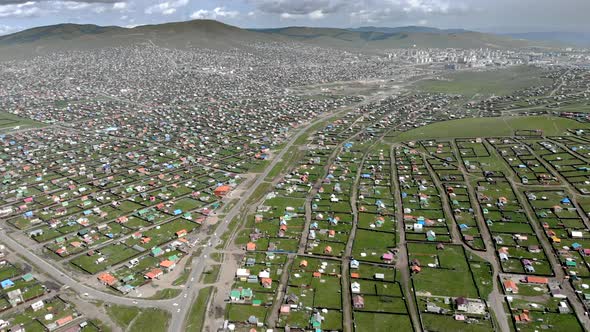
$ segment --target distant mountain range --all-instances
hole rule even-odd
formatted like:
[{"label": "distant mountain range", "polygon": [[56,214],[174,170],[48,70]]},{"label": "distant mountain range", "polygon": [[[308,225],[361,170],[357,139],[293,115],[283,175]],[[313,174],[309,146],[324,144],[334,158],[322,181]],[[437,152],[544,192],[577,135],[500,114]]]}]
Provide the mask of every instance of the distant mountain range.
[{"label": "distant mountain range", "polygon": [[468,30],[462,29],[441,29],[432,27],[418,26],[389,27],[383,27],[365,26],[367,27],[351,28],[347,30],[362,32],[370,32],[393,33],[407,32],[424,33],[436,33],[443,34],[460,33],[469,32]]},{"label": "distant mountain range", "polygon": [[530,32],[526,33],[514,33],[502,34],[503,36],[507,36],[515,39],[519,39],[533,41],[537,41],[552,42],[561,43],[574,46],[585,47],[590,47],[590,33],[578,32]]},{"label": "distant mountain range", "polygon": [[65,50],[76,50],[128,45],[136,43],[152,43],[163,47],[182,48],[190,47],[219,49],[230,48],[248,48],[256,42],[273,41],[292,41],[337,48],[361,50],[380,50],[394,48],[407,48],[416,46],[422,48],[508,48],[551,47],[548,43],[513,38],[509,36],[501,36],[458,29],[443,30],[434,28],[414,26],[393,28],[373,27],[365,27],[349,29],[298,27],[291,27],[272,29],[243,29],[212,20],[195,20],[191,21],[139,26],[132,28],[126,28],[115,26],[106,26],[71,24],[61,24],[34,28],[8,35],[0,36],[0,59],[22,58],[27,56]]},{"label": "distant mountain range", "polygon": [[434,28],[418,27],[385,28],[369,27],[350,29],[296,27],[288,27],[284,28],[251,30],[257,32],[261,32],[276,37],[280,37],[318,45],[340,48],[371,49],[404,48],[416,47],[421,48],[515,48],[538,47],[548,47],[546,43],[518,40],[505,36],[500,36],[464,30],[442,30]]}]

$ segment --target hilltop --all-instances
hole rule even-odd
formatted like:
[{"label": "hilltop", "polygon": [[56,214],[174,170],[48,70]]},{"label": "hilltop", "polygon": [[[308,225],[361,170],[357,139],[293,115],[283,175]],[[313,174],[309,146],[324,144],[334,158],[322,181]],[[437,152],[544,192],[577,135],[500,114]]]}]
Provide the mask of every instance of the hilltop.
[{"label": "hilltop", "polygon": [[63,24],[34,28],[4,36],[0,36],[0,58],[7,59],[49,53],[62,50],[78,50],[120,46],[141,43],[152,43],[163,47],[178,48],[199,47],[203,48],[224,49],[239,47],[247,47],[253,43],[266,41],[274,39],[266,35],[242,29],[212,20],[194,20],[183,22],[177,22],[153,25],[146,25],[129,28],[114,26],[103,27],[95,25]]}]

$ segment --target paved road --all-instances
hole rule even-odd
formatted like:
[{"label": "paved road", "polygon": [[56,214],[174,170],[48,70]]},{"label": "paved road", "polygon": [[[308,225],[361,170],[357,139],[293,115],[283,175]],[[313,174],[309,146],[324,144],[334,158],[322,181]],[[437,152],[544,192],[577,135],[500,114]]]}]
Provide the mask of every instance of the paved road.
[{"label": "paved road", "polygon": [[58,268],[59,264],[53,264],[33,253],[19,243],[8,236],[4,230],[0,232],[0,237],[3,243],[13,251],[23,256],[38,268],[61,283],[67,286],[83,295],[87,292],[89,298],[95,299],[121,305],[133,305],[145,308],[155,307],[162,308],[166,308],[173,302],[170,300],[152,300],[134,299],[115,295],[100,291],[83,284],[71,277],[68,273]]},{"label": "paved road", "polygon": [[[281,160],[295,142],[300,137],[313,126],[321,122],[340,111],[335,112],[326,113],[303,127],[299,128],[298,132],[292,136],[282,149],[265,169],[242,195],[240,199],[232,208],[222,220],[220,220],[217,228],[210,241],[211,246],[206,246],[200,257],[193,259],[191,272],[187,286],[192,282],[197,282],[205,267],[204,261],[211,253],[215,251],[214,247],[228,228],[229,222],[239,215],[243,207],[259,186],[264,182],[266,178],[272,170]],[[173,314],[168,331],[173,332],[182,331],[186,317],[190,309],[191,304],[196,298],[198,287],[191,289],[187,287],[180,295],[180,299],[176,310],[173,310]]]}]

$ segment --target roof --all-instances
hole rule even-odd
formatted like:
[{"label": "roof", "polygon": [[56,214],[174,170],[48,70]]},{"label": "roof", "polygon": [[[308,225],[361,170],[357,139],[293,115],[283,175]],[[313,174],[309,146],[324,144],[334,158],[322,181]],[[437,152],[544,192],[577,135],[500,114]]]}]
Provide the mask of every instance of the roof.
[{"label": "roof", "polygon": [[160,266],[165,268],[169,268],[174,266],[175,264],[176,263],[170,260],[165,260],[161,262],[160,261]]},{"label": "roof", "polygon": [[114,276],[109,273],[108,273],[104,272],[106,273],[101,273],[97,278],[102,282],[110,286],[111,285],[115,284],[117,280],[116,279]]},{"label": "roof", "polygon": [[548,278],[543,277],[531,276],[527,276],[525,280],[529,283],[547,284],[548,284],[549,281]]}]

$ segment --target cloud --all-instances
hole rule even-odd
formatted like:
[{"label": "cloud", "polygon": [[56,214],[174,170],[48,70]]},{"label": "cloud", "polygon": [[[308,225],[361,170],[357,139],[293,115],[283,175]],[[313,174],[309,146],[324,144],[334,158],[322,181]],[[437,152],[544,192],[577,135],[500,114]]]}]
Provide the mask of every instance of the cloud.
[{"label": "cloud", "polygon": [[358,1],[334,0],[301,0],[297,1],[289,0],[250,0],[249,2],[253,3],[256,7],[259,10],[266,13],[277,14],[286,14],[291,17],[296,16],[303,16],[308,15],[314,12],[318,13],[319,12],[326,14],[330,13],[334,13],[347,6],[353,4]]},{"label": "cloud", "polygon": [[372,23],[402,20],[410,20],[426,22],[428,18],[435,17],[457,15],[466,13],[472,10],[464,3],[456,1],[452,3],[448,0],[366,0],[366,6],[356,6],[356,9],[351,10],[349,15],[352,19],[361,23]]},{"label": "cloud", "polygon": [[192,19],[209,19],[230,18],[234,18],[238,16],[240,12],[236,11],[226,10],[226,7],[216,7],[215,9],[209,10],[201,9],[192,13],[190,17]]},{"label": "cloud", "polygon": [[114,2],[112,8],[114,10],[122,11],[126,9],[127,9],[128,6],[126,2]]},{"label": "cloud", "polygon": [[177,0],[173,1],[166,1],[147,7],[144,12],[147,14],[154,14],[169,15],[174,14],[177,10],[177,8],[183,7],[187,5],[189,1],[187,0]]},{"label": "cloud", "polygon": [[[87,3],[99,3],[106,4],[115,3],[120,1],[122,0],[76,0],[70,2]],[[23,4],[28,2],[32,2],[29,0],[0,0],[0,6],[12,4]],[[35,2],[37,3],[50,2],[57,2],[53,0],[36,0]]]},{"label": "cloud", "polygon": [[281,19],[301,19],[320,20],[332,15],[345,15],[360,21],[373,22],[396,19],[407,19],[420,20],[433,15],[447,15],[456,13],[467,9],[467,6],[458,1],[443,0],[325,0],[247,0],[256,7],[258,11],[268,14],[278,14]]},{"label": "cloud", "polygon": [[0,35],[4,35],[8,34],[21,30],[22,28],[10,26],[0,24]]},{"label": "cloud", "polygon": [[21,18],[26,17],[31,17],[39,15],[41,8],[37,7],[35,1],[29,1],[24,3],[14,4],[0,5],[0,18],[13,17]]}]

